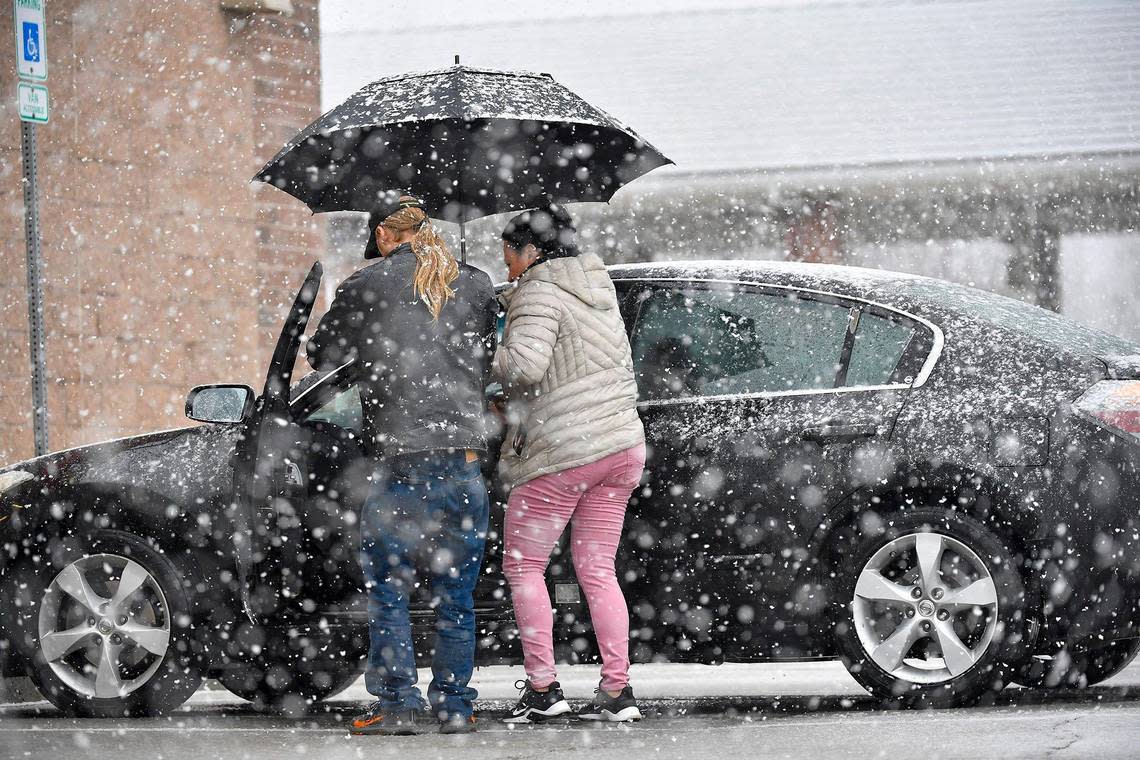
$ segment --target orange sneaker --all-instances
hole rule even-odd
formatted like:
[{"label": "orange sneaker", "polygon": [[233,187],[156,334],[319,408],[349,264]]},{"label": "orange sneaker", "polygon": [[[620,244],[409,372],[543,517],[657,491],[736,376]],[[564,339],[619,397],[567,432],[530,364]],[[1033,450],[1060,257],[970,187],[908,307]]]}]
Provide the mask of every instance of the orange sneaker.
[{"label": "orange sneaker", "polygon": [[423,733],[426,728],[417,711],[411,710],[396,712],[386,712],[381,709],[379,701],[370,706],[368,711],[355,717],[350,723],[349,732],[354,735],[414,735]]}]

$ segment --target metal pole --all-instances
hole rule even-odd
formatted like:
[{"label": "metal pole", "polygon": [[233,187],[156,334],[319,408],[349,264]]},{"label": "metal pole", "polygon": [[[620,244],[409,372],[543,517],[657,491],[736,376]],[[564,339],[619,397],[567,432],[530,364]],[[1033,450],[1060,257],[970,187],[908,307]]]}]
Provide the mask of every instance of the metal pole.
[{"label": "metal pole", "polygon": [[22,122],[23,195],[25,210],[25,224],[30,353],[32,374],[33,427],[35,452],[38,457],[48,452],[47,405],[45,357],[45,338],[43,326],[43,295],[41,273],[42,265],[37,184],[37,157],[36,124]]}]

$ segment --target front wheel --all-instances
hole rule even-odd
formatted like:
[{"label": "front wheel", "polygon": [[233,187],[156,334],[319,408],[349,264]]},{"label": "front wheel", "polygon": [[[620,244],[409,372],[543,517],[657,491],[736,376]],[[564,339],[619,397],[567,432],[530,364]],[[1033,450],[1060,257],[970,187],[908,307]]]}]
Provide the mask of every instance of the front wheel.
[{"label": "front wheel", "polygon": [[852,676],[874,695],[907,707],[967,706],[1007,685],[1007,673],[1025,657],[1033,629],[1026,623],[1027,591],[1012,554],[999,537],[973,518],[943,509],[919,509],[888,515],[873,528],[853,529],[846,538],[845,556],[836,575],[834,629],[841,657]]},{"label": "front wheel", "polygon": [[14,622],[13,640],[41,694],[67,714],[96,717],[159,715],[180,706],[203,682],[201,662],[192,637],[190,599],[181,573],[171,560],[149,541],[126,532],[105,530],[66,544],[47,561],[38,565],[27,563],[16,567],[8,601]]}]

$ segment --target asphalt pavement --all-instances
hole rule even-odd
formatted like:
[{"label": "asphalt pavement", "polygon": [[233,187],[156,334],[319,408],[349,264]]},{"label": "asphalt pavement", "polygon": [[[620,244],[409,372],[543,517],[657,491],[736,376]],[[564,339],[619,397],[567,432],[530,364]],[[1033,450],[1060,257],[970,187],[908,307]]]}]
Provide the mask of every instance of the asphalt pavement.
[{"label": "asphalt pavement", "polygon": [[[702,666],[665,664],[634,666],[631,676],[647,717],[639,724],[594,726],[570,721],[534,727],[511,728],[497,721],[513,701],[515,680],[524,676],[520,667],[480,669],[475,684],[481,691],[479,732],[469,736],[348,737],[345,723],[369,699],[360,682],[313,713],[298,718],[254,713],[247,704],[211,682],[178,712],[158,719],[79,720],[63,717],[46,703],[0,706],[0,758],[91,758],[125,760],[240,758],[445,758],[452,760],[491,758],[716,758],[906,758],[1140,758],[1140,662],[1100,686],[1081,691],[1044,691],[1009,688],[991,706],[935,711],[887,710],[866,695],[837,663]],[[560,679],[571,702],[589,699],[596,683],[597,668],[563,668]]]}]

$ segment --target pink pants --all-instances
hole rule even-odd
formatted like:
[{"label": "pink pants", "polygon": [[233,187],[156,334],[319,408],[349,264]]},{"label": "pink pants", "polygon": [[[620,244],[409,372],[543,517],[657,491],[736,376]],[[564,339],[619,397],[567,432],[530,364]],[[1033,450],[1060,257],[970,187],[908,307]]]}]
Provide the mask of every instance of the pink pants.
[{"label": "pink pants", "polygon": [[556,680],[553,645],[553,611],[544,576],[551,554],[568,521],[571,525],[571,552],[578,581],[586,596],[603,663],[601,689],[618,692],[628,684],[629,619],[627,605],[616,578],[614,562],[628,500],[639,482],[645,462],[644,443],[591,463],[536,478],[512,490],[506,512],[504,572],[509,582],[524,652],[524,666],[531,685],[543,689]]}]

